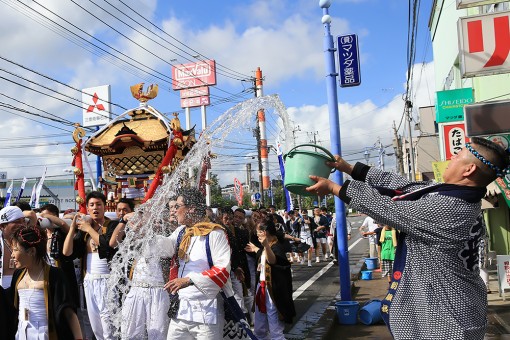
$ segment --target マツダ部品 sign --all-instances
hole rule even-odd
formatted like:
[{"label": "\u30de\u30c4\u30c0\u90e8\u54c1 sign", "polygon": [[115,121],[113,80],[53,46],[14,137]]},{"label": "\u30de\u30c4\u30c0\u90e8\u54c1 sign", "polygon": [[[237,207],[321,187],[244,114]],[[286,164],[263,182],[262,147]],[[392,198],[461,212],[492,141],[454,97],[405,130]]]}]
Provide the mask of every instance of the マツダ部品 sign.
[{"label": "\u30de\u30c4\u30c0\u90e8\u54c1 sign", "polygon": [[337,41],[339,62],[340,80],[340,87],[346,87],[357,86],[361,84],[359,55],[357,34],[354,34],[339,36]]}]

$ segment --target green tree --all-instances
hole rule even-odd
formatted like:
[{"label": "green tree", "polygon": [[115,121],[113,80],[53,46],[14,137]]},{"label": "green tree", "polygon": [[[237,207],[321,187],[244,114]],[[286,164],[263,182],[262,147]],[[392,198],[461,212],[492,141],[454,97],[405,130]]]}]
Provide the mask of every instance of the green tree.
[{"label": "green tree", "polygon": [[235,199],[233,200],[228,199],[223,197],[221,191],[221,187],[218,180],[218,175],[211,173],[209,182],[210,186],[211,198],[211,206],[213,207],[226,206],[231,206],[236,205],[236,203]]}]

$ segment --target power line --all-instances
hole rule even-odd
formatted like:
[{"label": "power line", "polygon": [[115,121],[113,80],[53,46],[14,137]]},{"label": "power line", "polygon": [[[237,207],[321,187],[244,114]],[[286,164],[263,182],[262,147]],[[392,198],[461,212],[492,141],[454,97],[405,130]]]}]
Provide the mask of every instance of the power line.
[{"label": "power line", "polygon": [[[88,1],[93,4],[109,15],[113,17],[131,29],[167,50],[174,53],[180,57],[192,61],[187,57],[173,51],[167,47],[137,29],[126,22],[105,9],[91,0]],[[157,36],[159,38],[185,53],[190,54],[172,44],[167,40],[149,30],[144,26],[121,10],[113,5],[107,1],[104,1],[107,3],[113,8],[131,20],[135,22],[140,26]],[[231,78],[235,80],[243,80],[242,78],[234,77],[226,73],[221,72],[217,67],[217,72],[227,77]],[[148,52],[152,54],[152,53],[137,43],[126,37],[129,40],[134,43]],[[164,62],[173,67],[173,64],[155,55],[157,57]],[[106,25],[110,27],[109,25],[95,16],[93,16],[97,19],[101,21]],[[113,28],[111,28],[120,34],[125,36]],[[71,0],[73,3],[75,1]]]},{"label": "power line", "polygon": [[[30,15],[26,10],[21,9],[20,11],[40,23],[44,26],[62,36],[72,42],[98,56],[105,57],[105,53],[114,59],[105,58],[120,68],[140,78],[150,81],[147,77],[139,73],[142,72],[153,78],[169,83],[171,83],[171,81],[142,69],[128,60],[135,60],[106,43],[83,30],[60,16],[34,0],[32,1],[50,13],[94,40],[99,42],[127,59],[123,59],[103,48],[91,42],[74,32],[56,22],[45,15],[18,0],[16,1],[38,15],[64,31],[63,34],[51,27]],[[145,68],[160,74],[165,77],[165,75],[139,62],[137,63]],[[125,65],[116,63],[119,61],[133,68],[128,70]],[[91,45],[94,49],[88,49]],[[138,72],[137,74],[133,72]]]},{"label": "power line", "polygon": [[[45,125],[54,128],[71,133],[74,131],[67,130],[63,128],[46,123],[27,117],[22,116],[16,113],[4,110],[0,110],[9,114],[13,115],[26,119]],[[18,108],[18,112],[19,111],[30,114],[36,115],[38,114],[31,113],[25,110],[19,110]],[[5,107],[9,109],[13,109],[12,106],[8,105],[7,106],[3,105],[0,105],[0,107]]]},{"label": "power line", "polygon": [[[158,26],[153,23],[140,14],[139,11],[137,11],[132,8],[123,1],[119,0],[120,4],[121,3],[128,8],[135,14],[144,20],[159,31],[163,33],[172,39],[189,49],[195,53],[199,56],[203,56],[203,55],[189,46],[185,44],[169,34]],[[250,80],[254,77],[250,76],[247,76],[243,74],[233,70],[219,63],[216,64],[219,66],[224,67],[224,68],[240,75],[246,79],[250,79]],[[107,0],[103,1],[107,2]]]},{"label": "power line", "polygon": [[[96,48],[127,64],[138,70],[140,69],[128,60],[134,60],[143,67],[153,72],[153,73],[146,71],[140,70],[153,77],[167,83],[171,84],[176,81],[165,74],[158,71],[138,61],[92,35],[61,16],[35,0],[33,2],[50,13],[87,36],[114,51],[118,54],[126,58],[127,60],[120,58],[112,53],[97,45],[88,41],[79,35],[65,27],[43,14],[17,0],[23,5],[54,24]],[[78,4],[73,0],[69,0],[77,6],[122,36],[154,56],[159,59],[166,61],[161,58],[134,41],[86,9],[82,6]],[[236,95],[217,87],[218,90],[234,96]]]},{"label": "power line", "polygon": [[40,139],[54,137],[69,137],[69,134],[66,133],[66,134],[61,133],[59,134],[41,135],[37,136],[31,135],[19,137],[12,137],[4,138],[0,138],[0,142],[5,141],[21,140],[32,139]]},{"label": "power line", "polygon": [[[6,58],[0,55],[0,59],[17,66],[23,69],[33,73],[42,77],[46,79],[50,80],[66,87],[78,92],[82,93],[82,90],[76,88],[70,85],[48,76],[32,69]],[[121,105],[101,98],[102,101],[114,106],[118,107],[125,111],[128,109],[126,108]],[[52,90],[56,92],[58,91]]]}]

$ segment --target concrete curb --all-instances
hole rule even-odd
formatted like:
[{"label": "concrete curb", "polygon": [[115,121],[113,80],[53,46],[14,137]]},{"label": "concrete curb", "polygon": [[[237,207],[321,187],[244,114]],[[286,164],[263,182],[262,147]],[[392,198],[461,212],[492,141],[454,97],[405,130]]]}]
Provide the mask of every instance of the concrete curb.
[{"label": "concrete curb", "polygon": [[[310,328],[304,339],[308,340],[325,339],[337,322],[337,316],[335,303],[341,300],[340,291],[339,291],[328,307],[326,309],[323,314],[314,326]],[[354,301],[356,294],[356,289],[355,282],[359,280],[362,270],[365,266],[364,258],[361,258],[351,272],[351,296]]]}]

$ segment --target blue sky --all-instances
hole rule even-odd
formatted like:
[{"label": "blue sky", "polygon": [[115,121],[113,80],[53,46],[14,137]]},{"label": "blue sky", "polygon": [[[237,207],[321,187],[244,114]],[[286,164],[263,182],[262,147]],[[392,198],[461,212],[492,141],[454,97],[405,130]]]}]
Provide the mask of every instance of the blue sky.
[{"label": "blue sky", "polygon": [[[329,131],[324,68],[322,13],[317,1],[291,0],[243,1],[206,1],[106,0],[76,1],[82,8],[67,0],[49,0],[40,3],[62,18],[55,16],[34,2],[7,0],[0,3],[0,33],[2,45],[0,56],[78,89],[107,84],[112,85],[112,101],[126,108],[133,108],[138,105],[129,92],[129,86],[142,81],[160,84],[160,94],[150,104],[163,113],[181,111],[177,93],[168,89],[170,84],[153,79],[141,79],[136,70],[116,67],[109,59],[90,52],[90,44],[87,50],[63,37],[75,37],[63,32],[39,15],[44,14],[92,42],[107,49],[100,41],[162,74],[171,76],[170,63],[188,63],[197,54],[220,63],[217,85],[211,89],[213,106],[207,108],[209,122],[237,103],[231,101],[221,104],[215,103],[218,99],[241,93],[253,84],[238,79],[253,77],[258,66],[264,73],[264,94],[278,94],[287,108],[292,121],[302,129],[296,135],[297,143],[308,142],[312,132],[319,132],[317,137],[323,146],[329,147]],[[402,96],[406,79],[408,10],[406,1],[399,0],[333,0],[330,10],[332,35],[358,33],[360,43],[362,84],[356,88],[338,89],[338,96],[343,148],[355,160],[361,158],[363,147],[373,145],[379,137],[384,145],[391,144],[393,120],[399,123],[403,110]],[[42,166],[48,165],[48,176],[63,176],[62,168],[70,167],[70,147],[72,129],[55,122],[0,107],[0,141],[3,145],[0,170],[7,171],[10,178],[41,176]],[[45,93],[52,93],[4,71],[10,72],[74,98],[82,99],[78,92],[0,59],[0,102],[13,105],[46,116],[50,113],[73,122],[81,122],[81,108],[26,89],[36,88]],[[412,97],[416,107],[434,105],[432,49],[427,27],[431,4],[423,2],[420,12]],[[232,168],[221,172],[223,184],[228,184],[238,171]],[[192,116],[193,122],[200,126],[200,115],[197,109]],[[136,30],[117,21],[112,15],[122,18]],[[254,93],[244,93],[238,101],[252,97]],[[235,73],[235,79],[223,76],[224,72]],[[84,30],[89,36],[71,27],[69,23]],[[153,37],[153,41],[139,34],[137,30]],[[113,112],[118,115],[123,109],[114,106]],[[134,13],[126,5],[137,10],[141,17]],[[29,108],[26,104],[39,108],[45,112]],[[393,156],[389,156],[386,162],[391,165]],[[14,102],[5,95],[23,102]],[[42,123],[60,127],[55,129]],[[153,36],[146,28],[158,34]],[[91,17],[86,10],[98,17]]]}]

